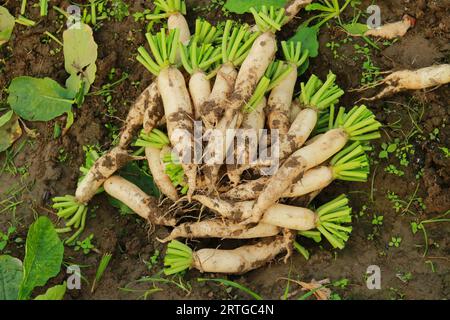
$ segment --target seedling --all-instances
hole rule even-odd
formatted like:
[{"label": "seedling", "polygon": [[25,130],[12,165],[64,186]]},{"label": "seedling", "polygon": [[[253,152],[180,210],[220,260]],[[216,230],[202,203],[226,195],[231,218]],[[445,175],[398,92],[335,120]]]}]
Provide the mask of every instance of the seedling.
[{"label": "seedling", "polygon": [[12,226],[11,226],[7,229],[6,233],[4,233],[0,231],[0,251],[1,251],[5,248],[8,243],[10,239],[10,237],[16,230],[16,228]]},{"label": "seedling", "polygon": [[77,241],[75,246],[74,249],[76,251],[82,250],[85,255],[89,254],[91,251],[95,249],[95,247],[91,242],[94,236],[94,234],[90,234],[90,235],[85,238],[85,239],[81,241]]},{"label": "seedling", "polygon": [[400,177],[404,176],[405,172],[399,169],[394,165],[392,164],[390,165],[389,165],[385,168],[385,172],[387,172],[391,174],[393,174]]},{"label": "seedling", "polygon": [[449,158],[450,156],[450,152],[449,148],[445,147],[439,147],[439,148],[442,152],[445,157],[445,158]]},{"label": "seedling", "polygon": [[383,223],[384,216],[380,215],[378,215],[374,214],[373,217],[372,221],[372,225],[376,226],[380,226],[384,224]]},{"label": "seedling", "polygon": [[339,24],[342,25],[342,22],[340,16],[342,12],[346,9],[349,4],[353,7],[357,5],[361,1],[355,0],[346,0],[344,4],[341,7],[338,0],[334,0],[330,1],[326,0],[321,0],[314,3],[308,5],[305,9],[307,11],[316,11],[323,12],[307,20],[306,24],[309,25],[312,21],[316,20],[319,22],[314,25],[315,28],[319,28],[330,20],[333,19],[337,19]]},{"label": "seedling", "polygon": [[391,239],[389,243],[389,247],[392,247],[399,248],[402,241],[402,238],[400,237],[391,237]]},{"label": "seedling", "polygon": [[388,144],[386,143],[382,143],[381,147],[382,149],[379,154],[378,157],[381,159],[387,159],[391,153],[395,152],[397,149],[397,143],[392,143]]}]

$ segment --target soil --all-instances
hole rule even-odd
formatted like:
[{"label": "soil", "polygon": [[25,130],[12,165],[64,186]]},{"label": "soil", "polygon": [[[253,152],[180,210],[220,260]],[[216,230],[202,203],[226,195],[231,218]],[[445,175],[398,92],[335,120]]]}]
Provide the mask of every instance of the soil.
[{"label": "soil", "polygon": [[[344,192],[349,194],[355,215],[352,234],[344,251],[332,251],[326,243],[320,246],[307,239],[301,242],[311,252],[308,262],[298,253],[286,264],[280,259],[245,275],[228,277],[269,299],[279,299],[283,294],[287,277],[308,282],[328,278],[333,281],[345,278],[350,282],[345,288],[332,288],[342,299],[450,299],[449,223],[432,223],[426,225],[429,247],[424,258],[424,239],[421,232],[412,234],[410,223],[434,218],[450,210],[450,158],[439,148],[450,147],[449,105],[450,87],[444,86],[430,90],[403,93],[368,105],[383,124],[382,139],[374,142],[372,176],[367,183],[335,182],[318,196],[314,203],[320,204]],[[94,35],[99,48],[97,76],[91,92],[99,90],[108,82],[111,69],[115,67],[116,79],[126,73],[130,76],[114,88],[110,107],[117,110],[114,116],[108,116],[108,106],[102,96],[91,95],[75,113],[75,123],[64,137],[53,139],[54,123],[64,124],[63,118],[45,123],[26,122],[27,127],[37,133],[36,139],[25,135],[14,145],[13,151],[24,145],[12,161],[20,171],[0,174],[0,201],[7,199],[7,190],[19,190],[14,198],[21,202],[12,210],[2,211],[0,215],[0,231],[5,231],[10,223],[18,227],[13,237],[25,239],[28,227],[38,215],[47,215],[56,221],[50,210],[50,199],[55,195],[74,194],[80,166],[84,159],[83,145],[99,144],[105,150],[112,146],[113,136],[106,126],[110,124],[120,128],[132,103],[151,82],[153,77],[135,60],[137,48],[145,42],[143,22],[135,22],[131,14],[124,21],[104,21]],[[94,232],[94,243],[99,252],[112,252],[113,258],[96,291],[91,294],[89,285],[83,283],[81,290],[69,290],[66,299],[135,299],[154,287],[151,281],[136,283],[138,279],[157,275],[161,271],[164,246],[155,239],[168,233],[168,228],[158,227],[151,235],[146,224],[133,215],[122,215],[110,205],[105,195],[98,195],[89,205],[96,210],[89,217],[83,238]],[[397,21],[406,13],[417,17],[417,25],[401,39],[379,51],[371,49],[373,64],[383,70],[413,69],[439,63],[449,63],[450,43],[449,1],[380,0],[375,2],[380,6],[383,22]],[[48,17],[40,19],[38,9],[29,0],[27,16],[40,22],[33,28],[16,25],[11,41],[0,49],[0,101],[7,101],[6,89],[13,78],[19,76],[50,77],[64,85],[66,76],[62,51],[56,42],[46,43],[44,32],[48,31],[61,39],[65,24],[51,8]],[[348,37],[333,24],[322,29],[320,37],[320,53],[302,79],[314,73],[323,78],[330,69],[337,74],[338,83],[347,91],[359,87],[364,58],[358,58],[353,47],[355,43],[364,46],[362,38],[345,43],[339,42]],[[193,269],[185,275],[183,282],[191,286],[190,295],[171,284],[154,283],[163,290],[149,295],[149,299],[243,299],[249,297],[234,289],[230,291],[214,283],[197,282],[198,277],[224,277],[217,275],[203,275]],[[402,166],[393,154],[388,160],[377,158],[383,142],[403,141],[416,127],[419,132],[408,140],[414,151],[407,154],[408,166]],[[83,265],[82,274],[90,282],[94,277],[101,255],[92,251],[87,256],[68,247],[65,254],[66,263]],[[210,1],[187,1],[189,22],[192,27],[196,16],[202,16],[215,22],[226,18],[219,7],[201,8]],[[369,265],[378,265],[381,271],[381,290],[369,290],[366,285],[366,271]],[[412,195],[422,198],[425,209],[416,201],[412,201],[408,211],[401,209],[397,213],[387,195],[390,191],[407,202]],[[349,91],[341,101],[342,105],[351,106],[362,97],[377,93],[377,88],[363,92]],[[303,12],[282,31],[279,38],[286,39],[293,35],[297,27],[310,14]],[[24,254],[24,244],[11,241],[3,251],[22,259]],[[131,13],[143,10],[149,6],[149,1],[127,1]],[[14,16],[19,16],[20,1],[6,1],[6,6]],[[393,164],[405,173],[401,177],[384,171],[388,164]],[[383,224],[374,230],[372,219],[374,214],[384,216]],[[341,43],[336,56],[326,45],[333,41]],[[155,265],[146,264],[157,250],[162,252]],[[63,269],[60,275],[50,281],[49,285],[59,283],[67,276]],[[399,248],[388,245],[392,237],[402,237]],[[56,1],[50,3],[66,9],[70,1]],[[193,244],[199,247],[215,245],[213,240]],[[7,164],[4,152],[0,157],[0,168]],[[373,1],[362,1],[361,8],[366,8]],[[351,9],[343,20],[352,20]],[[291,291],[298,290],[296,283],[291,285]],[[252,21],[249,16],[239,16],[244,20]],[[402,276],[409,273],[413,276],[409,280]],[[141,291],[120,290],[126,287]],[[45,288],[38,288],[35,293],[41,293]]]}]

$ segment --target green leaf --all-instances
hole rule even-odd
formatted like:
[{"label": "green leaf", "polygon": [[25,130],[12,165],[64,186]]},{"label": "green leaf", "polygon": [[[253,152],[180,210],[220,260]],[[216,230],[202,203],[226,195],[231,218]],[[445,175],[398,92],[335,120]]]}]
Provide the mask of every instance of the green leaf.
[{"label": "green leaf", "polygon": [[85,92],[86,94],[89,90],[90,85],[94,82],[96,74],[97,68],[95,63],[97,59],[97,51],[98,47],[94,40],[92,29],[86,24],[73,25],[75,26],[63,32],[63,49],[65,60],[65,69],[70,75],[66,82],[66,87],[75,94],[78,92],[82,82],[85,82]]},{"label": "green leaf", "polygon": [[305,25],[300,25],[296,32],[294,36],[289,39],[289,41],[300,41],[302,44],[302,50],[309,49],[309,57],[317,57],[318,55],[319,44],[318,39],[318,29],[313,27],[309,27]]},{"label": "green leaf", "polygon": [[[19,123],[17,115],[12,114],[8,121],[0,126],[0,152],[2,152],[9,148],[17,139],[19,139],[22,134],[22,130]],[[3,119],[3,115],[0,119],[0,122],[4,122],[2,121],[10,116],[8,116]]]},{"label": "green leaf", "polygon": [[8,255],[0,255],[0,300],[16,300],[18,296],[19,287],[22,279],[23,273],[22,263],[19,259],[12,257]]},{"label": "green leaf", "polygon": [[13,110],[10,110],[0,117],[0,127],[1,127],[7,123],[9,122],[12,117],[14,113]]},{"label": "green leaf", "polygon": [[54,286],[50,288],[47,289],[46,293],[36,296],[37,297],[33,300],[62,300],[66,291],[67,286],[65,281],[63,284]]},{"label": "green leaf", "polygon": [[346,24],[342,26],[346,32],[352,35],[364,35],[369,29],[367,25],[366,24],[358,23],[354,22],[356,23]]},{"label": "green leaf", "polygon": [[32,292],[35,287],[45,285],[49,279],[57,275],[60,270],[64,252],[64,247],[52,223],[48,217],[41,216],[29,228],[26,244],[24,263],[23,279],[20,287],[18,296],[19,300],[25,300],[29,298]]},{"label": "green leaf", "polygon": [[5,7],[0,6],[0,46],[7,42],[10,38],[15,24],[15,20],[14,18]]},{"label": "green leaf", "polygon": [[36,78],[25,76],[14,78],[9,87],[9,93],[8,102],[13,110],[23,119],[31,121],[49,121],[63,114],[71,111],[74,95],[69,91],[50,78]]},{"label": "green leaf", "polygon": [[390,144],[387,148],[387,150],[385,150],[389,153],[390,153],[394,152],[397,148],[397,145],[395,144]]},{"label": "green leaf", "polygon": [[381,150],[378,157],[381,159],[388,158],[388,152],[386,150],[382,150],[382,152]]},{"label": "green leaf", "polygon": [[251,12],[248,10],[253,7],[258,10],[264,5],[268,7],[273,6],[276,8],[280,8],[285,6],[288,1],[286,0],[227,0],[224,6],[225,9],[231,12],[239,14],[243,14],[247,12]]}]

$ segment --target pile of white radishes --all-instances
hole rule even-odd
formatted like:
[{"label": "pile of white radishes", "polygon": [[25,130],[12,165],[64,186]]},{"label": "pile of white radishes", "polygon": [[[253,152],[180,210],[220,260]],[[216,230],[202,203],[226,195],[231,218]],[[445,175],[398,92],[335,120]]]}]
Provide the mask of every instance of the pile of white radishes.
[{"label": "pile of white radishes", "polygon": [[[311,200],[334,180],[366,181],[368,174],[367,141],[378,138],[380,124],[365,105],[345,109],[336,105],[344,92],[335,82],[337,78],[331,71],[324,80],[314,75],[303,81],[298,81],[298,70],[304,69],[309,55],[300,42],[277,42],[276,33],[297,14],[300,9],[311,1],[293,1],[284,9],[262,7],[261,11],[252,10],[255,26],[229,21],[219,27],[198,19],[192,36],[183,14],[187,11],[182,0],[165,1],[158,0],[154,3],[161,12],[154,17],[168,19],[168,30],[162,29],[154,34],[145,34],[149,45],[138,49],[138,61],[155,76],[154,82],[144,90],[130,110],[117,146],[103,155],[91,152],[75,195],[54,198],[54,207],[67,224],[59,232],[77,230],[67,241],[72,242],[83,230],[86,219],[87,203],[99,192],[104,191],[119,200],[153,225],[163,225],[171,228],[170,234],[161,242],[169,242],[164,262],[166,275],[192,268],[205,272],[240,274],[262,266],[284,252],[287,258],[295,248],[306,254],[299,242],[303,236],[318,241],[323,237],[335,248],[343,248],[351,231],[351,210],[347,196],[342,195],[316,208],[308,208]],[[140,147],[145,156],[154,181],[163,196],[160,200],[147,194],[134,184],[114,173],[129,161],[144,158],[128,152],[129,145]],[[179,240],[197,238],[246,239],[247,244],[231,250],[217,248],[194,251]],[[259,142],[264,139],[266,150],[258,149],[253,140],[236,145],[233,134],[238,129],[256,133]],[[258,155],[270,150],[271,158],[253,157],[255,147]],[[294,197],[303,207],[282,204]],[[180,157],[187,154],[197,160],[185,161]],[[276,139],[270,140],[263,129]],[[234,162],[225,161],[230,155]],[[190,211],[184,210],[188,201]]]}]

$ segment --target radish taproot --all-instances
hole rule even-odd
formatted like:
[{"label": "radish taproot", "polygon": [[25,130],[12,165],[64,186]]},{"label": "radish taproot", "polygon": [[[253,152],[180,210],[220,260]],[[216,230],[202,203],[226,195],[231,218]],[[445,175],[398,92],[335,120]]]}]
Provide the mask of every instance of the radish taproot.
[{"label": "radish taproot", "polygon": [[103,185],[104,181],[135,157],[131,156],[127,151],[119,147],[115,147],[109,151],[98,159],[97,160],[87,173],[81,182],[79,183],[75,193],[75,197],[80,204],[87,204],[97,192],[99,188]]},{"label": "radish taproot", "polygon": [[149,132],[154,128],[155,128],[164,115],[164,113],[161,100],[156,83],[152,82],[139,96],[134,104],[130,109],[125,122],[125,125],[120,135],[118,147],[119,146],[124,149],[128,147],[132,140],[134,135],[142,125],[146,131]]},{"label": "radish taproot", "polygon": [[[270,207],[265,213],[259,223],[267,224],[298,231],[306,231],[316,229],[327,238],[334,248],[344,248],[348,235],[351,231],[351,227],[341,225],[351,222],[351,209],[348,205],[348,198],[344,195],[342,195],[314,210],[306,208],[280,204],[276,204]],[[195,199],[222,217],[234,221],[247,219],[251,217],[254,201],[246,201],[231,203],[220,199],[197,195]],[[234,234],[238,234],[239,230],[245,230],[238,221],[232,228]],[[192,232],[191,236],[196,237]]]},{"label": "radish taproot", "polygon": [[178,69],[174,67],[175,59],[179,42],[179,29],[172,30],[167,37],[165,30],[161,29],[159,33],[155,35],[147,34],[146,35],[153,57],[153,59],[143,46],[138,49],[139,54],[137,58],[150,72],[157,76],[158,90],[161,96],[163,103],[169,139],[173,148],[175,148],[181,155],[181,163],[188,181],[188,196],[190,199],[196,188],[197,167],[191,159],[194,146],[193,135],[193,120],[194,116],[191,101],[183,75]]},{"label": "radish taproot", "polygon": [[158,20],[168,18],[167,25],[169,30],[173,30],[178,29],[180,33],[179,39],[183,44],[187,44],[191,38],[189,27],[184,15],[186,15],[186,7],[185,0],[154,0],[155,8],[155,13],[146,15],[146,19],[153,20]]},{"label": "radish taproot", "polygon": [[[370,149],[369,147],[360,145],[360,142],[355,142],[335,155],[331,160],[329,166],[321,166],[310,169],[304,173],[302,177],[285,191],[282,196],[284,198],[292,198],[304,196],[311,192],[322,189],[329,185],[333,180],[343,180],[348,181],[363,182],[367,181],[369,170],[369,163],[365,151]],[[231,200],[236,201],[252,200],[257,198],[270,178],[268,175],[243,183],[221,194],[221,197]]]},{"label": "radish taproot", "polygon": [[282,165],[275,174],[271,177],[258,197],[252,211],[251,217],[244,223],[255,223],[259,222],[265,211],[280,199],[285,191],[291,186],[296,179],[299,179],[304,172],[324,162],[338,152],[346,145],[348,141],[364,141],[379,138],[380,136],[378,129],[381,125],[375,118],[372,112],[365,106],[356,106],[346,113],[344,108],[340,108],[335,121],[332,125],[333,129],[329,130],[318,139],[309,145],[302,148],[294,152]]},{"label": "radish taproot", "polygon": [[416,23],[416,19],[406,14],[403,16],[402,20],[397,22],[385,24],[377,28],[370,29],[363,34],[365,36],[369,36],[381,38],[390,40],[395,38],[404,36],[411,27],[414,27]]},{"label": "radish taproot", "polygon": [[253,43],[249,53],[243,62],[237,76],[235,83],[233,92],[229,98],[229,102],[223,116],[220,120],[215,128],[219,134],[211,136],[203,154],[216,156],[209,158],[206,164],[207,165],[205,174],[210,181],[210,185],[215,185],[217,178],[217,166],[222,163],[233,139],[227,138],[227,130],[237,128],[239,121],[239,116],[246,102],[251,99],[257,86],[273,59],[277,49],[277,43],[275,37],[275,31],[280,30],[285,20],[284,9],[275,10],[273,6],[269,8],[262,6],[261,11],[257,13],[255,9],[250,9],[254,17],[260,32],[262,32]]},{"label": "radish taproot", "polygon": [[236,78],[238,73],[237,69],[247,57],[254,42],[259,35],[258,32],[251,33],[249,26],[245,24],[238,26],[231,20],[227,20],[225,24],[221,45],[222,59],[222,66],[217,70],[216,79],[209,99],[205,102],[201,108],[201,117],[206,128],[214,128],[223,115],[229,97],[234,90]]},{"label": "radish taproot", "polygon": [[176,220],[170,217],[166,217],[166,214],[163,209],[159,207],[157,199],[148,195],[137,186],[125,179],[119,176],[112,176],[105,181],[104,186],[105,192],[114,198],[122,202],[137,214],[151,223],[157,225],[173,226],[176,224]]},{"label": "radish taproot", "polygon": [[365,98],[361,99],[371,101],[379,99],[407,90],[416,90],[425,89],[450,83],[450,64],[444,64],[440,65],[436,65],[415,70],[401,70],[392,73],[384,79],[376,83],[375,85],[367,86],[368,88],[384,84],[387,86],[380,93],[370,98]]},{"label": "radish taproot", "polygon": [[[264,121],[261,122],[261,117],[265,117],[266,99],[265,94],[279,86],[288,76],[292,74],[292,70],[296,66],[289,65],[283,61],[276,61],[271,63],[256,88],[253,95],[243,108],[243,112],[239,114],[237,126],[240,127],[245,126],[242,130],[246,130],[251,135],[256,133],[256,145],[247,145],[246,150],[238,150],[242,147],[246,147],[246,142],[238,144],[239,148],[235,153],[237,157],[235,164],[228,166],[227,174],[232,184],[237,184],[240,180],[240,176],[244,171],[253,166],[257,159],[250,159],[249,155],[255,156],[257,144],[261,137],[261,131],[264,127]],[[213,175],[217,175],[218,166],[216,166]]]},{"label": "radish taproot", "polygon": [[233,239],[249,239],[276,236],[274,235],[280,234],[281,228],[276,226],[263,223],[260,223],[256,226],[244,229],[238,224],[231,221],[225,221],[218,219],[212,219],[210,220],[206,220],[190,223],[184,223],[174,228],[168,237],[161,240],[161,242],[167,242],[179,238],[210,238]]},{"label": "radish taproot", "polygon": [[279,254],[286,251],[288,246],[284,237],[280,236],[261,241],[255,244],[242,246],[232,250],[210,249],[202,249],[194,251],[186,245],[176,240],[171,241],[168,246],[164,261],[165,268],[163,272],[167,275],[175,274],[187,269],[194,268],[202,272],[234,274],[242,274],[259,267],[274,259]]},{"label": "radish taproot", "polygon": [[301,49],[301,42],[289,42],[282,41],[281,44],[285,60],[291,68],[289,74],[279,83],[273,87],[268,99],[268,108],[269,112],[268,117],[268,126],[270,130],[278,129],[280,134],[286,134],[288,131],[291,123],[289,118],[290,116],[290,110],[298,74],[297,69],[301,67],[306,62],[310,51]]},{"label": "radish taproot", "polygon": [[298,14],[300,10],[304,8],[314,0],[292,0],[285,6],[286,12],[286,18],[287,16],[285,23],[289,22],[290,21]]},{"label": "radish taproot", "polygon": [[215,63],[221,59],[221,52],[220,48],[212,46],[211,44],[203,44],[199,45],[195,36],[187,46],[182,46],[180,51],[181,55],[181,59],[185,70],[190,74],[189,87],[189,92],[193,102],[195,119],[199,119],[201,116],[200,108],[208,99],[211,93],[211,86],[208,73],[209,73],[210,69]]},{"label": "radish taproot", "polygon": [[153,129],[159,125],[161,121],[164,117],[164,110],[162,101],[158,90],[157,83],[153,82],[149,88],[146,109],[144,113],[143,124],[143,129],[145,133],[150,133]]}]

